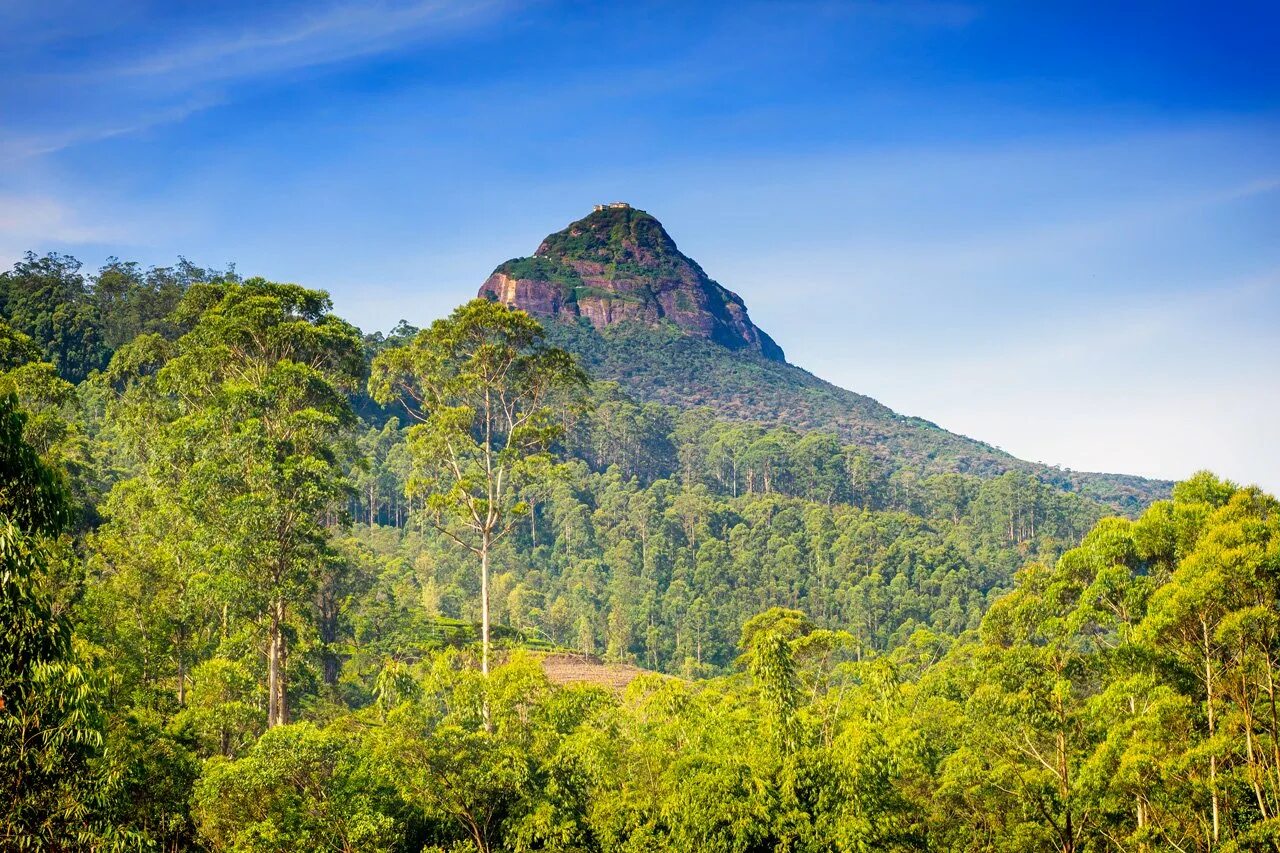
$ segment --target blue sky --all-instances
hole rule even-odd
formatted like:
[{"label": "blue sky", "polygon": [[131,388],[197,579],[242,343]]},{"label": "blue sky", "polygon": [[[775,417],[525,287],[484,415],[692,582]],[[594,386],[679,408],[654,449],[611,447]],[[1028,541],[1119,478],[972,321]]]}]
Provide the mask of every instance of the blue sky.
[{"label": "blue sky", "polygon": [[755,320],[781,343],[791,360],[832,381],[1036,461],[1177,478],[1203,466],[1280,491],[1280,50],[1280,13],[1274,3],[628,2],[139,3],[0,0],[0,264],[28,249],[70,251],[94,268],[108,255],[165,264],[177,256],[329,289],[340,312],[367,329],[388,328],[402,317],[422,325],[472,295],[491,269],[605,200],[624,199],[659,216],[684,250],[746,301]]}]

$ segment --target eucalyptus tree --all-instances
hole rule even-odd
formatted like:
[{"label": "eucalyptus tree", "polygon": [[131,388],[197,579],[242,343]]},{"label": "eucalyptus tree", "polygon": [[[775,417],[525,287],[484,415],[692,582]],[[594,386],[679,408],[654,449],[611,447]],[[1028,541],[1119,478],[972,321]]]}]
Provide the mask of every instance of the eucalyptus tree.
[{"label": "eucalyptus tree", "polygon": [[[325,525],[337,517],[349,485],[338,462],[355,420],[346,393],[355,388],[363,373],[362,341],[356,328],[332,314],[328,294],[294,285],[252,280],[190,286],[171,319],[187,333],[171,343],[153,335],[141,336],[118,352],[107,375],[123,392],[113,411],[118,429],[132,440],[140,483],[179,508],[190,525],[165,526],[184,537],[172,550],[199,564],[193,569],[211,574],[224,609],[265,622],[269,727],[288,722],[286,627],[292,606],[308,601],[318,573],[332,556]],[[148,521],[125,512],[114,517],[106,533],[133,539],[133,527]],[[117,568],[127,568],[130,560],[122,554]],[[149,562],[148,555],[136,554],[137,562]]]},{"label": "eucalyptus tree", "polygon": [[1197,800],[1209,807],[1198,823],[1207,828],[1209,850],[1229,844],[1275,845],[1280,838],[1280,724],[1277,678],[1280,662],[1280,503],[1256,488],[1242,488],[1202,472],[1175,487],[1172,505],[1162,520],[1172,521],[1162,538],[1177,545],[1168,550],[1176,557],[1167,581],[1152,594],[1148,610],[1136,633],[1155,653],[1165,658],[1182,677],[1173,682],[1200,711],[1198,727],[1182,758],[1201,791]]},{"label": "eucalyptus tree", "polygon": [[480,562],[482,671],[488,674],[490,651],[490,614],[489,583],[493,548],[529,509],[519,497],[521,484],[545,463],[551,446],[565,433],[568,416],[583,403],[587,378],[569,353],[548,343],[539,324],[525,312],[477,298],[420,332],[409,344],[381,352],[373,363],[369,393],[383,405],[399,399],[415,425],[409,429],[408,444],[414,464],[406,489],[409,498],[423,500],[426,520],[441,533],[472,553]]}]

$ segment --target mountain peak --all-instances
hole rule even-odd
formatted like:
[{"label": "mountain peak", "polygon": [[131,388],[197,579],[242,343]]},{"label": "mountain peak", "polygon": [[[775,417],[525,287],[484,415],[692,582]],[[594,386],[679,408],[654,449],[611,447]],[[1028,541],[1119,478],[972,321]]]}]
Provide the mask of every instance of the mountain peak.
[{"label": "mountain peak", "polygon": [[499,266],[480,288],[479,296],[495,299],[538,316],[573,320],[585,317],[596,329],[623,322],[653,325],[668,321],[690,336],[705,339],[730,349],[753,351],[772,361],[785,361],[781,348],[751,321],[741,298],[708,277],[699,265],[681,252],[657,218],[624,202],[596,204],[592,213],[544,239],[532,257],[512,259]]}]

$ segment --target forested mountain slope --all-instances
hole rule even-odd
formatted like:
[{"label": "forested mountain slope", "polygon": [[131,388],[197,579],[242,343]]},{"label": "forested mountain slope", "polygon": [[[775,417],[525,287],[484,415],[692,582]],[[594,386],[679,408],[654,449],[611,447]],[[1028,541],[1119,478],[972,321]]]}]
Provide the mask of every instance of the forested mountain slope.
[{"label": "forested mountain slope", "polygon": [[[711,407],[640,402],[615,382],[588,382],[525,314],[478,298],[425,329],[361,336],[318,291],[184,265],[147,271],[114,262],[87,279],[70,257],[27,257],[0,281],[0,639],[0,780],[11,795],[0,808],[0,849],[95,850],[617,851],[754,850],[1021,851],[1272,850],[1280,837],[1280,730],[1273,676],[1279,667],[1280,507],[1272,496],[1200,473],[1132,520],[1112,517],[1101,503],[1014,469],[995,476],[935,472],[826,431],[728,418]],[[534,410],[523,429],[496,433],[512,489],[490,504],[484,465],[496,435],[474,421],[513,375]],[[622,692],[547,674],[526,648],[605,657]],[[468,545],[468,491],[507,522],[484,558]],[[770,358],[681,334],[670,339],[753,370],[794,369]],[[545,398],[527,364],[536,355],[574,379],[565,397]],[[490,667],[482,634],[486,614],[498,649]]]},{"label": "forested mountain slope", "polygon": [[[770,337],[750,323],[743,300],[709,279],[696,263],[680,253],[660,223],[648,213],[628,207],[606,206],[545,239],[532,258],[515,259],[500,265],[480,289],[480,295],[500,300],[544,319],[550,338],[576,353],[594,377],[618,382],[633,398],[683,407],[708,406],[725,418],[830,432],[869,451],[884,463],[923,475],[952,472],[991,477],[1007,471],[1023,471],[1059,488],[1084,494],[1131,515],[1169,493],[1172,483],[1128,475],[1075,472],[1021,460],[986,443],[952,433],[922,418],[902,416],[871,398],[833,385],[786,361]],[[737,326],[721,321],[721,315],[734,317]]]}]

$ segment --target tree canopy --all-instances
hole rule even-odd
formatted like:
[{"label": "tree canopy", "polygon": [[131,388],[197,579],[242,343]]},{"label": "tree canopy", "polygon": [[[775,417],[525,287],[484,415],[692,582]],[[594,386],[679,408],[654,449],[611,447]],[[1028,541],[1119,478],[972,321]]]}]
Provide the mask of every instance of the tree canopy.
[{"label": "tree canopy", "polygon": [[0,279],[0,778],[0,848],[21,850],[750,851],[1246,851],[1280,847],[1280,724],[1275,679],[1280,650],[1280,506],[1272,495],[1201,472],[1124,516],[1069,484],[1018,471],[964,473],[881,454],[874,440],[631,398],[619,384],[593,382],[530,316],[480,299],[427,327],[364,335],[336,315],[324,292],[180,264],[148,270],[114,260],[87,277],[72,258],[28,256]]}]

